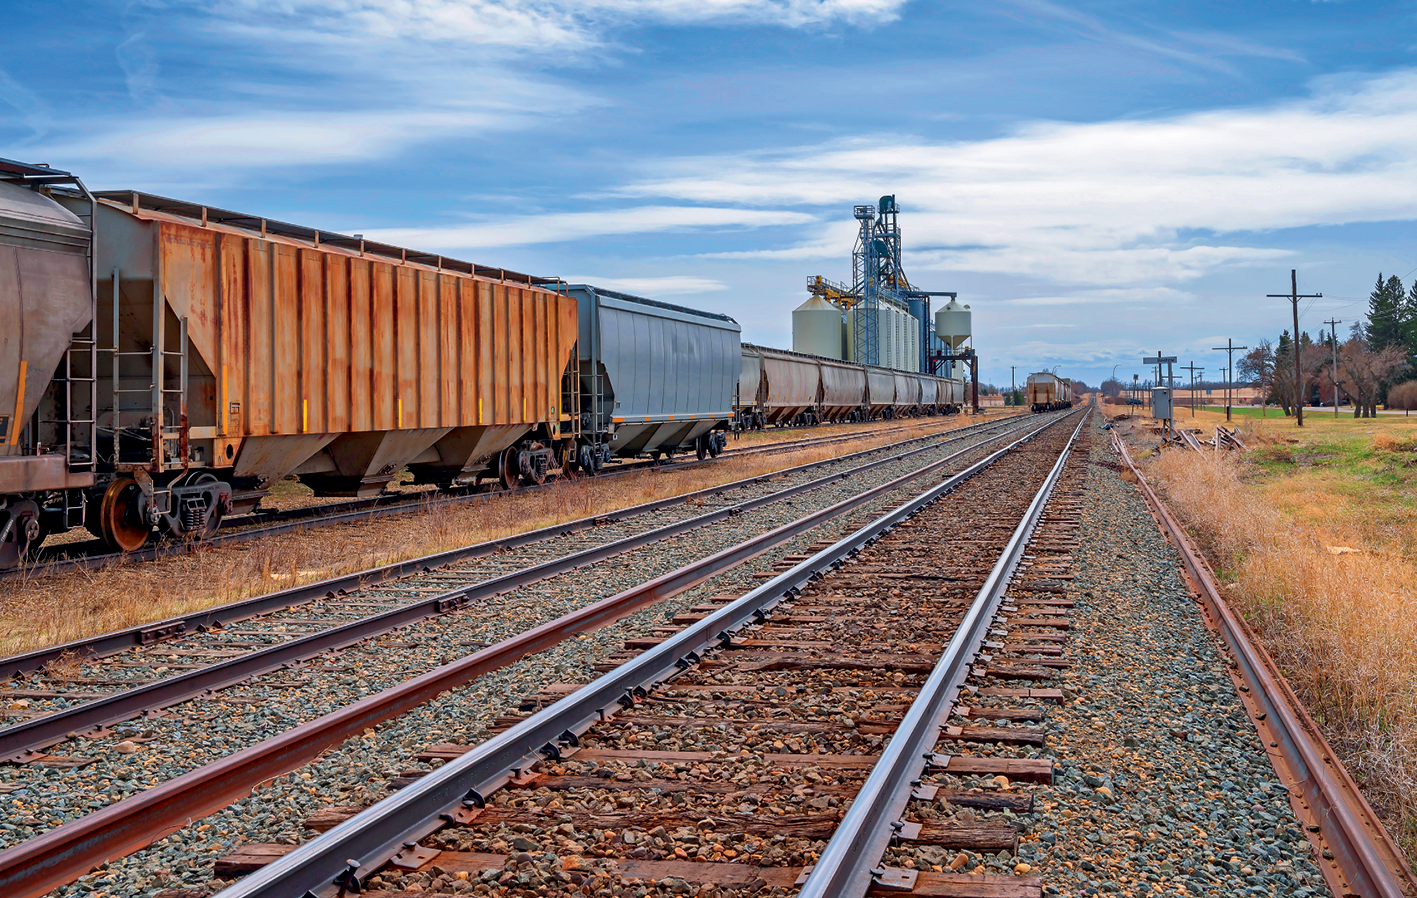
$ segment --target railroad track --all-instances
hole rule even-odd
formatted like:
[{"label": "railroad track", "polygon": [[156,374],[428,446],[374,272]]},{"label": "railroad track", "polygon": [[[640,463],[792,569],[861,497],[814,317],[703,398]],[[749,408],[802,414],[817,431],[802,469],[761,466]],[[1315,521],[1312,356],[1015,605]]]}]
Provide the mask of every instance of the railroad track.
[{"label": "railroad track", "polygon": [[1217,578],[1182,527],[1133,462],[1122,437],[1114,429],[1111,446],[1134,476],[1161,530],[1179,552],[1188,584],[1201,601],[1209,624],[1226,644],[1249,718],[1274,750],[1271,759],[1284,781],[1295,784],[1302,799],[1295,808],[1321,862],[1318,866],[1335,895],[1359,895],[1377,898],[1417,898],[1417,877],[1331,746],[1246,623],[1229,606],[1217,588]]},{"label": "railroad track", "polygon": [[[306,825],[327,832],[303,846],[251,846],[226,861],[225,874],[249,873],[220,898],[294,895],[448,893],[468,880],[517,888],[586,891],[644,883],[682,894],[771,888],[817,896],[899,891],[938,896],[1040,896],[1038,878],[981,876],[920,869],[900,844],[1011,850],[1018,833],[1008,822],[977,821],[970,810],[1030,809],[1027,793],[978,788],[981,777],[1047,780],[1050,761],[990,758],[965,746],[1042,743],[1030,723],[1052,696],[1045,688],[987,685],[969,694],[967,710],[955,701],[970,679],[1029,683],[1046,675],[1067,624],[1061,567],[1045,554],[1066,554],[1073,532],[1075,477],[1062,482],[1084,416],[1073,414],[993,452],[836,541],[783,561],[786,569],[745,594],[706,604],[646,641],[590,684],[549,689],[540,709],[503,721],[504,730],[481,745],[436,745],[421,754],[444,765],[413,777],[393,796],[367,809],[329,808]],[[968,726],[947,726],[952,715],[964,715]],[[969,538],[957,538],[966,514]]]},{"label": "railroad track", "polygon": [[[230,706],[269,710],[294,690],[317,690],[332,711],[312,721],[277,715],[278,726],[297,724],[277,750],[251,745],[214,764],[188,772],[41,835],[0,855],[0,892],[27,895],[37,876],[50,887],[82,873],[97,844],[103,858],[138,848],[175,827],[163,811],[184,821],[223,805],[280,769],[291,769],[352,734],[535,651],[598,628],[740,564],[871,501],[990,450],[962,447],[1011,439],[1046,422],[1035,418],[989,423],[918,448],[874,461],[594,548],[580,558],[546,541],[537,550],[553,555],[534,575],[528,567],[470,587],[448,588],[450,579],[473,580],[473,575],[441,568],[398,587],[407,594],[410,582],[422,582],[423,594],[400,605],[395,616],[406,620],[415,607],[438,614],[447,627],[426,622],[400,630],[401,645],[385,641],[349,649],[345,655],[310,663],[312,656],[352,641],[349,625],[332,632],[329,619],[314,621],[318,632],[214,664],[198,662],[192,671],[29,721],[1,733],[13,748],[35,750],[72,732],[191,698],[195,690],[230,684],[286,666],[278,682],[257,682],[191,703],[180,718],[145,720],[140,728],[93,735],[143,744],[156,739],[170,751],[185,738],[207,747],[200,733],[226,732]],[[711,544],[694,547],[687,566],[681,556],[639,564],[629,579],[622,564],[607,566],[592,578],[588,564],[717,522],[729,522]],[[68,768],[62,779],[82,791],[86,767],[107,752],[80,749],[72,755],[27,754],[30,768]],[[563,602],[548,601],[543,578],[578,568],[589,586]],[[504,614],[522,631],[480,651],[468,634],[486,632]],[[194,648],[185,643],[149,648],[167,660],[233,649]],[[326,604],[340,610],[374,598],[384,583],[360,593],[332,594]],[[393,664],[388,648],[415,648]],[[229,627],[202,636],[220,640],[235,635]],[[219,756],[235,746],[225,737],[214,755]],[[67,865],[60,879],[50,879],[62,859]],[[367,694],[388,681],[395,683],[375,697]],[[385,617],[377,626],[389,630],[391,618]],[[368,628],[368,614],[354,624]]]},{"label": "railroad track", "polygon": [[[27,579],[70,571],[97,569],[115,563],[145,562],[206,547],[238,543],[298,531],[309,527],[362,522],[381,517],[428,510],[439,506],[483,502],[506,496],[508,490],[481,485],[457,486],[445,490],[386,494],[365,499],[355,499],[287,509],[261,511],[224,519],[219,532],[202,540],[156,539],[132,552],[114,552],[98,539],[42,547],[35,561],[19,568],[0,571],[0,582],[11,579]],[[790,439],[765,445],[726,449],[718,459],[675,461],[621,461],[596,476],[602,480],[641,471],[676,472],[726,459],[778,454],[837,444],[911,429],[912,425],[901,425],[817,438]],[[553,477],[544,484],[521,487],[514,492],[525,493],[548,489],[564,481]]]}]

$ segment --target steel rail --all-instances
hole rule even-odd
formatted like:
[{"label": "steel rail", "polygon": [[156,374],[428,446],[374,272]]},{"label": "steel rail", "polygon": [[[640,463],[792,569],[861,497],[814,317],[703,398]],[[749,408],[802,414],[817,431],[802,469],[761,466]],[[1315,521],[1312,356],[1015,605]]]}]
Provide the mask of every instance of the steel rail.
[{"label": "steel rail", "polygon": [[[99,658],[187,633],[219,627],[309,602],[322,597],[330,597],[461,562],[649,513],[812,469],[824,462],[812,462],[715,486],[501,538],[323,580],[190,613],[0,659],[0,678],[8,679],[38,670],[62,657]],[[918,441],[935,439],[940,446],[953,440],[1017,423],[1015,418],[1005,418],[931,435],[911,438],[835,458],[833,462],[850,461]]]},{"label": "steel rail", "polygon": [[1276,748],[1281,760],[1293,774],[1289,790],[1297,788],[1316,817],[1321,839],[1333,856],[1337,871],[1346,882],[1333,882],[1331,865],[1318,863],[1336,894],[1355,894],[1370,898],[1414,898],[1417,894],[1417,879],[1405,862],[1403,855],[1313,720],[1289,686],[1278,666],[1218,591],[1215,576],[1201,554],[1190,544],[1189,536],[1134,463],[1123,441],[1114,429],[1112,436],[1114,449],[1135,476],[1145,500],[1164,533],[1177,548],[1185,570],[1214,627],[1220,632],[1259,713],[1249,708],[1256,727]]},{"label": "steel rail", "polygon": [[[481,490],[471,486],[414,494],[388,494],[360,500],[254,513],[223,520],[221,528],[241,527],[200,539],[164,539],[128,552],[97,551],[91,554],[83,547],[101,550],[108,548],[99,541],[50,546],[49,556],[19,568],[0,570],[0,581],[94,569],[109,563],[147,562],[204,548],[239,543],[311,527],[363,522],[387,516],[412,513],[449,505],[484,502],[514,494],[527,494],[566,484],[568,479],[554,479],[541,484],[505,489]],[[820,438],[809,438],[726,450],[722,455],[734,458],[795,451],[896,432],[906,428],[895,427]],[[594,476],[602,480],[637,472],[668,473],[679,472],[718,461],[714,458],[673,463],[650,461],[623,462]],[[906,439],[927,439],[937,433]]]},{"label": "steel rail", "polygon": [[932,443],[738,503],[502,575],[449,590],[381,612],[170,677],[114,693],[0,729],[0,760],[23,762],[29,754],[70,738],[73,734],[110,725],[220,689],[336,649],[340,649],[421,620],[473,607],[492,597],[705,527],[938,448],[968,437],[957,437]]},{"label": "steel rail", "polygon": [[[770,610],[890,530],[1061,420],[1055,418],[921,493],[596,680],[455,759],[223,891],[216,898],[285,898],[310,894],[319,898],[340,891],[357,892],[362,886],[360,870],[372,872],[399,852],[406,841],[420,839],[482,806],[486,797],[518,774],[545,759],[570,754],[587,728],[629,708],[650,689],[694,665],[706,651],[731,644],[732,635],[743,627],[764,620]],[[805,530],[804,521],[780,529]],[[0,890],[10,882],[0,875]]]},{"label": "steel rail", "polygon": [[[0,894],[10,898],[32,898],[70,882],[98,864],[131,853],[247,795],[256,785],[315,760],[325,750],[474,679],[573,636],[605,627],[648,605],[691,588],[833,518],[945,466],[978,447],[969,447],[814,513],[433,670],[244,749],[0,852]],[[1056,422],[1056,417],[925,493],[932,501]],[[533,744],[512,750],[511,758],[521,759],[529,749],[553,745],[572,728],[569,724],[541,727]],[[818,553],[813,559],[826,559],[813,569],[798,564],[792,590],[818,574],[818,570],[839,562],[850,551]],[[524,742],[524,725],[492,741],[502,746]],[[866,527],[867,535],[848,544],[858,548],[884,531]],[[748,595],[766,596],[772,584],[787,582],[779,576]],[[695,625],[694,632],[720,633],[728,627]],[[577,732],[583,732],[590,720],[576,710]],[[456,809],[470,787],[459,788],[451,804]],[[302,894],[294,888],[266,893],[284,896]],[[612,707],[625,690],[617,686],[608,702]],[[690,651],[699,652],[719,637],[712,636]],[[437,817],[450,803],[434,799]],[[752,609],[733,620],[754,620]],[[454,761],[432,775],[459,768]],[[341,860],[349,855],[343,846],[334,852]],[[741,598],[733,607],[748,607]],[[780,592],[764,609],[781,599]]]},{"label": "steel rail", "polygon": [[861,898],[887,871],[878,864],[900,828],[903,812],[912,798],[913,783],[917,783],[933,755],[933,749],[988,634],[1008,586],[1068,460],[1074,444],[1089,415],[1085,412],[1021,519],[949,643],[849,807],[800,890],[797,898]]}]

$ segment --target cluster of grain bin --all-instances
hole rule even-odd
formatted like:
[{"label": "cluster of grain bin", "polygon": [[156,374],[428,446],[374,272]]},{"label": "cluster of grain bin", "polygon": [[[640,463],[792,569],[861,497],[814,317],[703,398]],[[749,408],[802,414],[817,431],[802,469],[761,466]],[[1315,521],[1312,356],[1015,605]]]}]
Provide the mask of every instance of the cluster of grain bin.
[{"label": "cluster of grain bin", "polygon": [[920,372],[921,346],[921,322],[905,308],[883,298],[874,313],[860,306],[846,311],[821,297],[813,295],[793,312],[793,351],[837,360],[861,362],[857,352],[858,330],[867,327],[866,315],[876,315],[875,336],[876,363],[883,367],[912,372]]}]

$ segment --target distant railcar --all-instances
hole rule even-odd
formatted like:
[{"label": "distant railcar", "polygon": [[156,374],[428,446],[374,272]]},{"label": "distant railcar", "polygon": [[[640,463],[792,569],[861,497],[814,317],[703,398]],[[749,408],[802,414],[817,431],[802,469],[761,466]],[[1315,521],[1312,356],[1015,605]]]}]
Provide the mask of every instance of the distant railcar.
[{"label": "distant railcar", "polygon": [[1028,375],[1026,382],[1025,400],[1034,412],[1043,412],[1070,408],[1072,404],[1071,381],[1046,371]]}]

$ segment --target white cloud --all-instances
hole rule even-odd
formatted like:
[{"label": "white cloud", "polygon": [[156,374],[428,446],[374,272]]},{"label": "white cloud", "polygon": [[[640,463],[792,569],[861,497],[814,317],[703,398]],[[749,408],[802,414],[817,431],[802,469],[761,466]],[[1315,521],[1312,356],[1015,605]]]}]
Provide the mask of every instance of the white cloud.
[{"label": "white cloud", "polygon": [[413,40],[422,43],[460,43],[505,50],[576,51],[605,45],[618,30],[635,25],[684,25],[775,26],[796,29],[840,23],[869,26],[895,21],[907,0],[276,0],[244,0],[221,8],[228,27],[277,34],[295,29],[308,33],[316,42]]},{"label": "white cloud", "polygon": [[729,289],[728,285],[713,279],[691,276],[629,277],[607,277],[591,275],[574,275],[562,278],[569,284],[588,284],[628,293],[647,296],[651,298],[662,296],[706,293]]},{"label": "white cloud", "polygon": [[503,218],[437,227],[382,229],[365,232],[372,239],[429,250],[459,250],[539,244],[618,235],[654,233],[692,229],[751,228],[805,224],[815,220],[814,216],[799,212],[692,206],[660,206],[656,205],[603,211],[558,213]]},{"label": "white cloud", "polygon": [[626,197],[740,204],[760,208],[831,207],[834,221],[807,230],[793,246],[750,251],[739,256],[783,260],[847,256],[854,234],[848,206],[888,193],[896,194],[905,213],[907,271],[946,270],[1009,274],[1063,282],[1120,285],[1190,280],[1225,267],[1271,263],[1288,255],[1286,250],[1253,247],[1223,236],[1317,225],[1417,218],[1417,118],[1417,73],[1406,71],[1354,83],[1322,82],[1310,98],[1265,106],[1188,114],[1155,119],[1078,124],[1038,122],[996,139],[931,143],[904,137],[861,138],[778,151],[680,159],[663,163],[618,192]]}]

